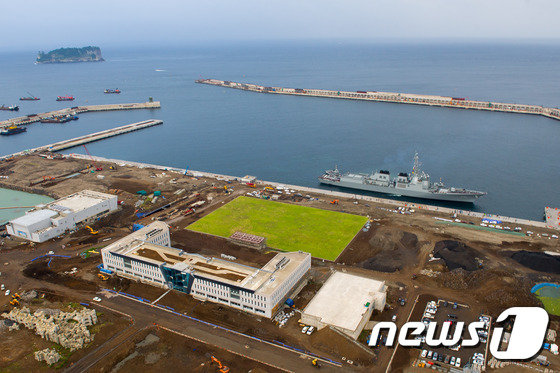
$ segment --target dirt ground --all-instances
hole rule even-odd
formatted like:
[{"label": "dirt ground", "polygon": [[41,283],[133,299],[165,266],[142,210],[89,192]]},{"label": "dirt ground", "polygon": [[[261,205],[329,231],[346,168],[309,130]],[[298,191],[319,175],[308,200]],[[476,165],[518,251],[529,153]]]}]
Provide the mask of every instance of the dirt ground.
[{"label": "dirt ground", "polygon": [[[531,230],[536,233],[530,237],[474,229],[467,224],[460,226],[437,223],[434,217],[453,218],[436,212],[417,211],[412,214],[397,213],[388,205],[359,202],[341,198],[338,205],[331,204],[329,196],[313,195],[309,198],[282,195],[282,202],[363,215],[371,218],[371,228],[365,232],[361,230],[334,263],[314,259],[307,284],[295,299],[297,309],[302,310],[334,270],[343,270],[385,281],[388,286],[387,309],[372,316],[373,321],[389,320],[394,313],[400,321],[404,319],[414,298],[421,293],[437,294],[441,298],[460,299],[476,312],[484,312],[494,316],[510,306],[541,304],[529,292],[531,286],[540,281],[560,281],[557,258],[544,252],[560,253],[560,243],[549,236],[557,232],[522,226],[523,230]],[[216,256],[223,254],[235,256],[240,263],[261,267],[275,255],[272,251],[258,251],[231,243],[226,239],[189,231],[185,227],[236,197],[254,189],[242,183],[195,177],[146,168],[141,169],[102,162],[94,163],[104,170],[92,173],[87,167],[91,162],[73,159],[46,159],[33,154],[0,163],[0,175],[5,176],[0,186],[44,194],[57,198],[85,189],[118,194],[121,205],[119,211],[89,225],[99,233],[93,235],[83,227],[61,238],[40,244],[33,244],[8,238],[1,239],[0,262],[6,263],[2,269],[3,281],[13,289],[28,289],[33,281],[60,286],[90,296],[102,288],[114,288],[155,301],[166,290],[119,278],[103,281],[97,277],[101,248],[130,233],[133,223],[148,224],[155,219],[167,222],[171,228],[172,245],[185,251]],[[344,357],[360,365],[355,369],[373,369],[387,363],[391,350],[373,349],[370,354],[332,330],[324,329],[309,336],[300,333],[298,313],[281,329],[271,321],[211,303],[203,303],[173,290],[159,302],[198,318],[263,338],[277,340],[290,345],[336,359]],[[156,350],[160,357],[151,367],[158,370],[160,365],[168,367],[165,357],[174,356],[181,351],[181,339],[157,334],[161,339]],[[0,350],[4,352],[0,367],[23,361],[21,356],[28,356],[31,346],[22,352],[3,350],[1,341]],[[193,369],[208,369],[206,350],[203,354],[186,354],[185,361]],[[145,363],[150,348],[146,347],[122,366],[121,371],[128,371]],[[132,344],[118,354],[120,360],[111,355],[111,368],[138,349]],[[165,197],[153,202],[136,194],[143,189],[149,194],[159,189]],[[72,258],[40,259],[30,263],[31,259],[52,250]],[[171,207],[141,219],[136,216],[136,212],[148,212],[170,203]],[[11,345],[26,336],[9,335]],[[407,297],[408,303],[404,308],[398,305],[400,297]],[[79,255],[90,249],[97,251],[86,258]],[[203,201],[202,205],[190,211],[191,203]],[[233,368],[235,361],[245,367],[242,359],[229,359]],[[468,218],[475,226],[481,222],[477,219]],[[170,359],[177,364],[183,361],[178,357]],[[72,268],[78,268],[75,274],[69,274]],[[366,339],[363,335],[360,340],[363,346]],[[230,193],[225,193],[224,186],[230,188]]]},{"label": "dirt ground", "polygon": [[[130,325],[130,320],[109,311],[98,311],[98,324],[88,328],[94,336],[94,340],[84,348],[73,352],[59,346],[55,343],[43,339],[32,331],[21,326],[20,330],[10,331],[6,328],[0,329],[0,371],[12,372],[50,371],[54,368],[60,368],[68,366],[82,358],[90,351],[98,347],[117,333]],[[29,307],[33,311],[39,308],[59,309],[68,312],[75,308],[83,307],[75,303],[71,303],[68,298],[51,294],[48,289],[37,289],[39,296],[27,302],[22,300],[20,305]],[[62,359],[52,367],[48,367],[45,363],[36,361],[34,357],[34,352],[46,348],[54,348],[61,354]],[[4,306],[2,312],[6,312],[10,306]]]},{"label": "dirt ground", "polygon": [[219,348],[213,347],[159,328],[151,328],[144,331],[133,340],[129,341],[118,349],[105,364],[101,372],[136,372],[140,371],[163,372],[183,371],[188,372],[207,372],[212,373],[219,372],[218,363],[213,363],[210,357],[214,356],[222,364],[230,368],[230,372],[253,372],[257,373],[274,372],[281,372],[279,370],[267,365],[240,356]]},{"label": "dirt ground", "polygon": [[[270,341],[275,340],[297,348],[306,350],[321,356],[326,356],[339,361],[342,356],[354,361],[358,364],[366,366],[371,364],[374,354],[370,354],[355,346],[349,339],[327,328],[316,332],[310,336],[301,333],[301,327],[298,322],[300,313],[298,312],[281,328],[271,320],[233,309],[217,303],[199,301],[188,295],[175,291],[171,291],[160,300],[158,304],[170,307],[176,311],[197,318],[237,331]],[[122,283],[121,291],[140,296],[152,301],[160,297],[166,290],[134,282]],[[321,285],[316,281],[312,281],[312,286],[317,288]],[[296,299],[296,305],[302,304],[301,299]],[[311,290],[307,287],[306,292]]]}]

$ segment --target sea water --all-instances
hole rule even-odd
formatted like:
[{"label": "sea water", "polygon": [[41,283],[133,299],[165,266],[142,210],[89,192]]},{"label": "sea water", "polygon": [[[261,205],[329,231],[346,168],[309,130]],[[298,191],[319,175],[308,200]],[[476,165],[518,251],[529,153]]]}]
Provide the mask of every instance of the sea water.
[{"label": "sea water", "polygon": [[[95,155],[240,176],[250,174],[264,180],[318,187],[317,176],[336,165],[343,171],[364,172],[388,168],[393,174],[411,170],[414,152],[418,151],[425,171],[436,181],[442,180],[448,185],[485,191],[489,194],[472,205],[443,205],[518,217],[542,220],[544,206],[560,207],[560,122],[545,117],[397,104],[260,94],[193,83],[202,77],[298,88],[318,88],[353,91],[362,90],[433,94],[474,99],[533,104],[556,107],[560,101],[560,46],[553,44],[526,45],[438,44],[419,44],[299,43],[255,43],[135,49],[101,49],[106,62],[68,64],[34,65],[35,51],[0,54],[0,104],[20,104],[20,113],[0,112],[0,119],[80,105],[147,101],[150,96],[162,102],[162,109],[81,114],[79,120],[63,124],[31,124],[26,133],[0,138],[0,155],[151,118],[163,119],[163,125],[88,144],[88,150]],[[34,102],[17,100],[28,91],[42,99]],[[75,102],[55,102],[56,96],[69,94],[76,97]],[[107,88],[123,90],[120,95],[102,93]],[[82,147],[65,151],[86,153]]]}]

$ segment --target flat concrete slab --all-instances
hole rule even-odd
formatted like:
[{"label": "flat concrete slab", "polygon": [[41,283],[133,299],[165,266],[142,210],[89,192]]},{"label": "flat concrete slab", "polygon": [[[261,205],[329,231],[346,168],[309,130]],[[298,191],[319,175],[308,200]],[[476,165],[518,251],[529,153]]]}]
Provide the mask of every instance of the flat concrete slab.
[{"label": "flat concrete slab", "polygon": [[361,325],[365,325],[364,317],[370,315],[373,308],[383,309],[385,302],[385,282],[341,272],[335,272],[327,281],[311,301],[305,309],[302,316],[302,322],[312,324],[311,320],[315,320],[320,324],[325,324],[350,332],[355,332]]}]

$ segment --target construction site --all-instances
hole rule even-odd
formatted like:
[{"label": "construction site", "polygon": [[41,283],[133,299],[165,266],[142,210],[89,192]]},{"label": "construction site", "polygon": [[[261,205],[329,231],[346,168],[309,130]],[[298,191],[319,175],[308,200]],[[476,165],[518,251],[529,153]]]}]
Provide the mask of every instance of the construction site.
[{"label": "construction site", "polygon": [[[417,304],[440,300],[465,305],[465,319],[484,314],[494,318],[507,307],[543,305],[531,291],[535,284],[560,282],[560,250],[559,231],[540,222],[496,222],[491,228],[481,217],[386,200],[371,201],[260,181],[114,160],[39,152],[5,159],[0,162],[1,187],[45,195],[58,199],[86,190],[117,196],[117,210],[80,222],[61,234],[42,242],[33,242],[0,229],[2,258],[0,308],[3,317],[0,369],[8,371],[34,371],[49,366],[69,371],[129,371],[139,367],[162,372],[180,366],[189,371],[220,372],[252,371],[257,372],[306,372],[318,367],[322,371],[421,371],[418,348],[368,346],[369,335],[375,322],[395,320],[398,325],[421,316]],[[305,251],[305,242],[292,241],[293,229],[301,229],[309,240],[311,263],[299,280],[286,286],[286,295],[272,311],[270,317],[232,306],[239,291],[254,291],[260,286],[258,268],[268,268],[279,253]],[[128,274],[126,260],[120,274],[104,265],[102,254],[104,249],[147,265],[154,264],[200,278],[229,284],[227,302],[194,296],[185,277],[156,283]],[[133,233],[155,234],[144,229],[157,221],[170,231],[159,240],[126,249],[120,244]],[[559,356],[546,352],[548,366],[530,361],[514,366],[519,371],[560,369]],[[343,304],[346,296],[355,307],[351,322],[339,319],[335,308],[325,315],[323,310],[330,302]],[[70,342],[51,332],[56,321],[66,325],[60,329],[79,328],[81,337]],[[359,285],[345,289],[335,282],[321,290],[330,278],[349,278]],[[484,365],[485,370],[514,371],[510,365]],[[560,329],[560,317],[550,313],[550,330]],[[28,327],[33,317],[44,318],[40,331]],[[332,220],[349,221],[340,228],[326,223]],[[467,354],[462,354],[462,367],[467,365]],[[442,372],[455,369],[441,364]],[[370,294],[359,294],[364,285]],[[254,276],[255,285],[247,285]]]}]

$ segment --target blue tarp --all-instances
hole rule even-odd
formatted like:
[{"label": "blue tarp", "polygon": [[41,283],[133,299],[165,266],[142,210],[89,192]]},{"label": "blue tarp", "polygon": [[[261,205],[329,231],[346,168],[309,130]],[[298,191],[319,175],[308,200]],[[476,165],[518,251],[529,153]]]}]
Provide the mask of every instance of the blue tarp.
[{"label": "blue tarp", "polygon": [[555,287],[559,288],[560,286],[559,284],[547,283],[539,283],[541,284],[537,284],[531,288],[531,293],[535,293],[538,290],[544,287],[550,286],[551,287]]},{"label": "blue tarp", "polygon": [[145,225],[135,223],[132,228],[133,232],[134,232],[143,228],[144,226]]}]

